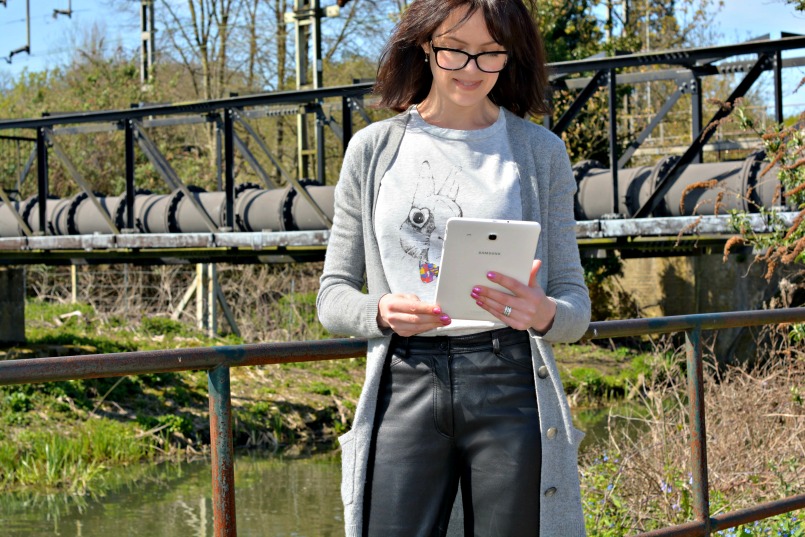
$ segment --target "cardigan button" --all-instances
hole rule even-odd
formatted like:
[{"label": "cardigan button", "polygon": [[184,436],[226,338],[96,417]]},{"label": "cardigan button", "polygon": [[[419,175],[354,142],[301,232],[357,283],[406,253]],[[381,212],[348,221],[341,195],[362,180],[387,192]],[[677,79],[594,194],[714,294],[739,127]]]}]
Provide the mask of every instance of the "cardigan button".
[{"label": "cardigan button", "polygon": [[556,437],[557,433],[557,428],[553,427],[549,427],[547,431],[547,435],[548,439],[553,439]]},{"label": "cardigan button", "polygon": [[547,489],[544,494],[545,497],[550,497],[555,495],[557,491],[557,488],[555,487],[551,487]]},{"label": "cardigan button", "polygon": [[543,365],[543,366],[539,367],[537,373],[537,374],[540,379],[544,379],[548,377],[549,373],[547,367]]}]

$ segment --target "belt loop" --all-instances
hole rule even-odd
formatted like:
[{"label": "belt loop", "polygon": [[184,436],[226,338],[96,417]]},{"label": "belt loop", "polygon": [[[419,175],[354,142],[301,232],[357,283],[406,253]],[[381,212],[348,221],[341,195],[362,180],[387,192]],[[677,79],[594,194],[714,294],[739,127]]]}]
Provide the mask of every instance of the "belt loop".
[{"label": "belt loop", "polygon": [[492,342],[492,348],[495,355],[500,354],[500,344],[499,340],[497,336],[494,336]]},{"label": "belt loop", "polygon": [[405,340],[405,356],[406,360],[410,358],[410,337],[406,337]]}]

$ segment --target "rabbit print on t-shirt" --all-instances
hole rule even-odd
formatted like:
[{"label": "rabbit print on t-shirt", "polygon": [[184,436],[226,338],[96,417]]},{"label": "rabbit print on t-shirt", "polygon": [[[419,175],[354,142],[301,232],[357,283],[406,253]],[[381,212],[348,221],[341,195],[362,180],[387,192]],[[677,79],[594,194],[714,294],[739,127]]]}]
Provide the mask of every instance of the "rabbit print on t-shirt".
[{"label": "rabbit print on t-shirt", "polygon": [[462,216],[462,210],[456,202],[459,189],[458,177],[461,172],[461,167],[454,167],[438,189],[428,161],[424,161],[421,166],[414,197],[406,219],[400,228],[400,242],[405,253],[417,259],[419,263],[420,280],[424,283],[432,283],[438,275],[438,263],[441,257],[446,221],[452,217]]}]

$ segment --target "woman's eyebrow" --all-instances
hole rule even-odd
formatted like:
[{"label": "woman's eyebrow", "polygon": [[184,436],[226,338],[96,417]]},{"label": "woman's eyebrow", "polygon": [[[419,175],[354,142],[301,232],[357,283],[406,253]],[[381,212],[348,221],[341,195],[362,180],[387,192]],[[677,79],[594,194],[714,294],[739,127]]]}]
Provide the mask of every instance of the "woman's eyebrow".
[{"label": "woman's eyebrow", "polygon": [[[469,43],[465,42],[460,39],[450,36],[446,35],[439,36],[434,36],[437,38],[441,38],[455,43],[461,45],[469,45]],[[493,45],[503,46],[494,40],[491,41],[478,45],[482,47]]]}]

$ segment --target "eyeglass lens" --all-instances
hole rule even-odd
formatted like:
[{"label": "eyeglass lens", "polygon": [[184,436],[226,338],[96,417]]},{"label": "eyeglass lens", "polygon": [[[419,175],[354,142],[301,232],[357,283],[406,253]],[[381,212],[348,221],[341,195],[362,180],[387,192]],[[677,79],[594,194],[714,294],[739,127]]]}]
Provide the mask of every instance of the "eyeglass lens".
[{"label": "eyeglass lens", "polygon": [[474,58],[479,69],[486,72],[497,72],[502,70],[506,66],[507,54],[504,52],[497,52],[481,53],[477,55],[471,55],[464,51],[449,49],[440,49],[436,48],[435,53],[437,65],[443,69],[452,70],[458,70],[464,68],[469,62],[471,58]]}]

